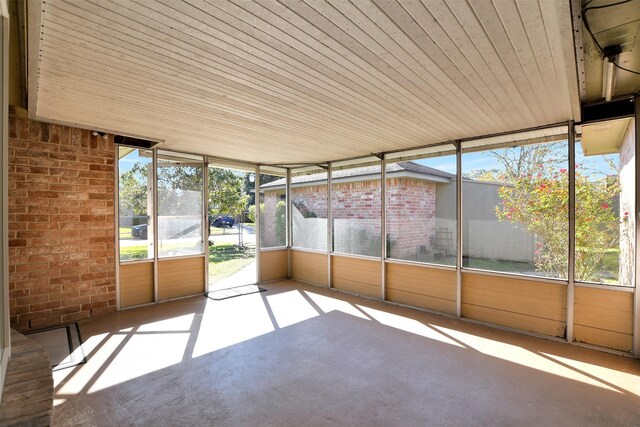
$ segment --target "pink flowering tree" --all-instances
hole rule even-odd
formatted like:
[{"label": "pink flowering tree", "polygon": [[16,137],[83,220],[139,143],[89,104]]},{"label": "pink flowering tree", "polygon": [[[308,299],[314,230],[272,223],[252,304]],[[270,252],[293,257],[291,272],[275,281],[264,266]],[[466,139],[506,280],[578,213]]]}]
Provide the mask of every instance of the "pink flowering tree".
[{"label": "pink flowering tree", "polygon": [[[509,221],[538,237],[536,253],[536,267],[538,271],[547,272],[558,277],[566,278],[568,253],[568,172],[565,168],[546,167],[542,164],[538,164],[525,173],[509,178],[510,184],[498,189],[502,203],[496,207],[496,214],[500,221]],[[609,178],[589,179],[587,175],[581,174],[580,167],[576,164],[576,278],[583,280],[597,280],[603,258],[608,251],[617,246],[620,238],[620,228],[619,219],[611,204],[620,194],[620,186],[618,180]]]}]

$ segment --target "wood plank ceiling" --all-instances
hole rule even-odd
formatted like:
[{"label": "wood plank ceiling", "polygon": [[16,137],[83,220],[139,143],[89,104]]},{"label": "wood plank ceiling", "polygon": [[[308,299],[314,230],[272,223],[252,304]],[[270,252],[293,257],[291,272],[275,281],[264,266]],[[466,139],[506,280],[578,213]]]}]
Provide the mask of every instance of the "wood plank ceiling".
[{"label": "wood plank ceiling", "polygon": [[309,0],[252,1],[246,0],[48,0],[30,2],[30,114],[37,119],[75,124],[84,127],[161,140],[163,147],[261,163],[318,162],[550,124],[579,118],[579,100],[569,1],[455,0],[421,2],[416,0]]}]

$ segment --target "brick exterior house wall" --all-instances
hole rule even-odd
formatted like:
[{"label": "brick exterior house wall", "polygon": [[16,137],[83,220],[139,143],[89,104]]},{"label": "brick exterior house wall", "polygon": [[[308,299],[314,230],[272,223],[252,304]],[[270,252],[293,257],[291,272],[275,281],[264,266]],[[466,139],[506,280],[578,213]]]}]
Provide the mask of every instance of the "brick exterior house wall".
[{"label": "brick exterior house wall", "polygon": [[436,184],[407,178],[396,178],[387,180],[387,218],[386,227],[390,242],[388,257],[409,260],[416,260],[416,255],[422,245],[431,250],[435,238],[436,222]]},{"label": "brick exterior house wall", "polygon": [[622,141],[620,149],[620,172],[619,177],[621,186],[620,199],[620,253],[619,276],[619,284],[625,286],[634,286],[633,279],[633,270],[635,263],[635,252],[634,254],[635,238],[634,234],[635,226],[635,179],[635,129],[634,122],[631,121]]},{"label": "brick exterior house wall", "polygon": [[[392,178],[387,180],[387,231],[390,243],[390,257],[415,260],[421,246],[429,247],[435,233],[436,203],[436,184],[409,178]],[[332,209],[335,233],[334,238],[334,250],[339,252],[355,253],[376,256],[380,256],[380,219],[381,211],[380,180],[333,184],[332,196],[333,200]],[[292,201],[294,205],[302,201],[307,209],[319,218],[327,218],[327,197],[326,184],[292,188]],[[269,191],[265,190],[265,217],[270,218],[269,210],[275,207],[275,202],[284,190]],[[309,233],[325,235],[326,231],[312,231],[307,228]],[[274,231],[267,228],[265,232],[267,236]],[[363,234],[369,237],[362,240]],[[356,247],[363,244],[367,247]]]},{"label": "brick exterior house wall", "polygon": [[332,192],[332,212],[334,232],[333,243],[335,252],[374,256],[380,256],[381,250],[380,243],[381,221],[381,205],[380,180],[348,183],[338,183],[333,185]]},{"label": "brick exterior house wall", "polygon": [[114,195],[114,169],[115,153],[112,135],[105,139],[91,135],[89,131],[10,117],[9,128],[9,298],[11,326],[19,330],[34,329],[71,322],[116,309],[114,236],[115,230]]},{"label": "brick exterior house wall", "polygon": [[328,210],[327,201],[327,185],[313,185],[309,186],[292,188],[291,192],[293,205],[302,204],[311,212],[315,213],[320,218],[326,218]]},{"label": "brick exterior house wall", "polygon": [[312,185],[312,186],[292,188],[292,220],[293,246],[324,251],[327,249],[327,185]]}]

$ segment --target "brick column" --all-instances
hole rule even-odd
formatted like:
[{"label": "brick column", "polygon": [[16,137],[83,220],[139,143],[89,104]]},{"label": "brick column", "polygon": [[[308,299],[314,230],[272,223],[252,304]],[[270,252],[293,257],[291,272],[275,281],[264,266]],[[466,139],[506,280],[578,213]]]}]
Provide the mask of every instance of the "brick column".
[{"label": "brick column", "polygon": [[10,117],[9,143],[9,278],[11,326],[19,330],[35,329],[74,321],[114,310],[116,302],[114,241],[115,237],[114,186],[114,167],[115,155],[113,137],[92,136],[89,131]]}]

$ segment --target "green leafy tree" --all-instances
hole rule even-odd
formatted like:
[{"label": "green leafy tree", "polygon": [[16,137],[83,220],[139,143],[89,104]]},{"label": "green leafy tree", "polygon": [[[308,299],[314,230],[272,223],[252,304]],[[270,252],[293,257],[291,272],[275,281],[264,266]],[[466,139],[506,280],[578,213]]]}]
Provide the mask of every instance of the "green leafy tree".
[{"label": "green leafy tree", "polygon": [[[158,203],[162,208],[159,215],[173,215],[192,214],[194,210],[193,204],[201,199],[202,184],[203,180],[202,167],[198,166],[182,166],[165,165],[161,164],[157,171],[158,185]],[[209,168],[208,212],[212,216],[226,214],[233,215],[241,213],[247,208],[250,198],[246,191],[244,182],[248,179],[249,173],[241,174],[227,169]],[[149,164],[137,163],[128,171],[120,175],[120,209],[121,215],[131,215],[131,211],[136,216],[147,215],[147,185]]]},{"label": "green leafy tree", "polygon": [[301,214],[303,218],[317,218],[317,214],[308,208],[307,203],[304,198],[299,198],[301,199],[294,200],[292,203],[296,210]]},{"label": "green leafy tree", "polygon": [[[219,168],[209,168],[208,194],[207,198],[209,215],[215,217],[221,215],[236,215],[241,213],[246,209],[249,198],[244,189],[244,179],[246,175],[232,170]],[[160,167],[158,171],[158,177],[159,199],[161,194],[160,190],[164,188],[172,190],[166,194],[173,199],[168,201],[167,208],[178,213],[181,209],[183,202],[192,204],[194,200],[190,200],[185,196],[189,193],[200,192],[202,188],[202,168],[195,166],[182,166],[178,167]]]},{"label": "green leafy tree", "polygon": [[[285,201],[280,201],[276,203],[275,212],[275,224],[273,224],[275,235],[275,242],[266,242],[266,243],[280,246],[286,244],[286,205]],[[262,239],[265,239],[264,211],[265,207],[264,203],[261,203],[259,207],[260,211],[260,234]],[[248,217],[255,222],[255,204],[249,207]]]},{"label": "green leafy tree", "polygon": [[249,181],[249,173],[241,174],[233,170],[217,168],[209,168],[208,212],[211,217],[216,217],[220,215],[235,215],[240,214],[245,211],[250,201],[250,197],[244,181]]},{"label": "green leafy tree", "polygon": [[[251,221],[255,223],[256,219],[256,214],[255,205],[250,205],[248,211],[248,217]],[[261,203],[260,206],[260,212],[264,212],[264,203]]]},{"label": "green leafy tree", "polygon": [[472,179],[474,180],[499,182],[505,179],[501,174],[500,169],[493,169],[475,169],[463,174],[463,178]]},{"label": "green leafy tree", "polygon": [[[244,182],[245,192],[249,195],[250,199],[249,204],[251,206],[256,204],[255,195],[255,174],[251,173],[245,174]],[[278,180],[283,178],[279,176],[262,174],[260,177],[261,186],[262,185]]]},{"label": "green leafy tree", "polygon": [[119,184],[119,211],[121,216],[147,216],[147,198],[146,173],[143,178],[136,170],[130,169],[120,175]]},{"label": "green leafy tree", "polygon": [[567,145],[566,141],[558,142],[542,143],[516,146],[508,149],[491,151],[490,155],[494,157],[503,167],[502,172],[495,169],[489,170],[494,176],[498,176],[503,180],[507,182],[513,182],[523,175],[533,174],[538,172],[539,165],[545,164],[549,167],[558,169],[567,164],[568,159],[567,152]]},{"label": "green leafy tree", "polygon": [[160,161],[157,172],[158,198],[158,215],[165,216],[194,215],[194,213],[201,212],[202,206],[201,202],[202,198],[201,194],[203,182],[203,170],[202,166],[175,165],[172,163],[165,164]]},{"label": "green leafy tree", "polygon": [[[498,191],[502,202],[496,209],[496,215],[502,221],[509,221],[529,232],[535,234],[541,240],[537,243],[536,256],[536,268],[540,271],[552,273],[559,277],[566,278],[567,271],[568,201],[568,172],[565,168],[557,169],[539,164],[534,165],[527,173],[522,173],[511,180],[511,185],[502,186]],[[611,202],[618,197],[620,190],[619,181],[605,177],[593,180],[581,173],[576,164],[576,246],[577,250],[575,267],[576,277],[582,280],[597,280],[603,258],[607,252],[618,243],[620,236],[618,219]]]}]

